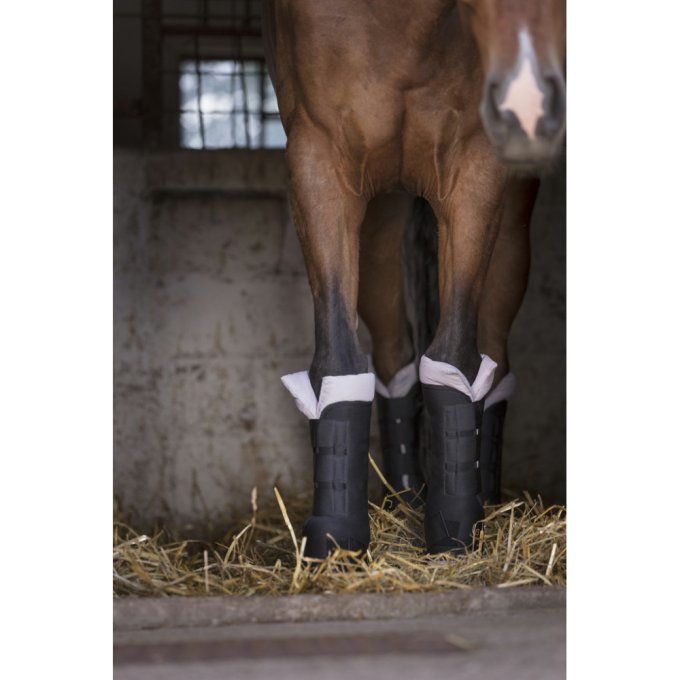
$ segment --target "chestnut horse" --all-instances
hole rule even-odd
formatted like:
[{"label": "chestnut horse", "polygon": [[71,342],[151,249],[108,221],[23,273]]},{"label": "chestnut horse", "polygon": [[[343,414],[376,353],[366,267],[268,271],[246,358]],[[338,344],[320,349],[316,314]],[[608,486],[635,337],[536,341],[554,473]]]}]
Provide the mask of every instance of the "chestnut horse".
[{"label": "chestnut horse", "polygon": [[[497,500],[499,489],[499,451],[505,404],[512,387],[506,340],[526,288],[529,259],[528,227],[538,184],[529,174],[561,153],[565,123],[565,0],[269,0],[264,9],[265,48],[286,134],[292,208],[315,305],[315,350],[310,369],[282,378],[310,423],[314,462],[314,508],[304,527],[307,556],[323,557],[335,546],[363,551],[370,541],[367,508],[367,457],[371,405],[377,390],[382,444],[389,482],[413,502],[425,498],[425,542],[430,553],[461,549],[470,543],[485,500]],[[405,303],[402,243],[416,196],[429,202],[437,230],[439,321],[425,353],[419,357]],[[429,419],[429,440],[423,474],[417,459],[418,402],[422,398]],[[372,367],[360,347],[356,331],[359,313],[372,335]]]}]

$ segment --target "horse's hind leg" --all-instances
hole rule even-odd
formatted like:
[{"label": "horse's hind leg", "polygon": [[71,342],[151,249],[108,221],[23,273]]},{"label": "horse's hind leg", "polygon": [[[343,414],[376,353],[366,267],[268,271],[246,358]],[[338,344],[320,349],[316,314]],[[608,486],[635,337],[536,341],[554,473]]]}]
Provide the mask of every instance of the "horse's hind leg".
[{"label": "horse's hind leg", "polygon": [[309,418],[314,462],[314,512],[304,525],[303,534],[307,540],[305,554],[312,557],[325,557],[334,546],[354,550],[366,550],[369,540],[368,505],[367,495],[368,447],[371,407],[374,394],[374,375],[367,371],[367,360],[360,348],[356,332],[360,226],[364,217],[366,202],[339,173],[340,163],[327,139],[310,125],[291,130],[287,152],[291,180],[291,195],[294,217],[306,263],[314,304],[315,326],[315,351],[309,371],[284,376],[283,382],[293,395],[300,410]]},{"label": "horse's hind leg", "polygon": [[527,287],[530,259],[529,225],[539,183],[537,179],[517,179],[510,183],[505,193],[499,231],[484,286],[480,305],[477,331],[480,352],[491,357],[497,364],[492,389],[485,398],[481,437],[480,464],[482,499],[493,504],[500,501],[503,430],[508,399],[514,390],[515,378],[510,372],[507,343],[511,326],[519,309]]},{"label": "horse's hind leg", "polygon": [[401,254],[403,235],[412,211],[413,197],[405,193],[381,194],[369,203],[361,229],[360,270],[358,307],[360,315],[370,331],[373,348],[373,361],[376,375],[384,385],[388,385],[398,371],[414,358],[414,351],[405,303],[402,259]]},{"label": "horse's hind leg", "polygon": [[373,366],[376,373],[376,386],[381,446],[386,477],[391,486],[407,501],[417,503],[423,486],[423,480],[418,459],[418,419],[421,397],[411,329],[406,313],[402,259],[402,238],[412,213],[413,197],[404,193],[378,195],[368,206],[361,233],[359,295],[358,312],[371,333]]}]

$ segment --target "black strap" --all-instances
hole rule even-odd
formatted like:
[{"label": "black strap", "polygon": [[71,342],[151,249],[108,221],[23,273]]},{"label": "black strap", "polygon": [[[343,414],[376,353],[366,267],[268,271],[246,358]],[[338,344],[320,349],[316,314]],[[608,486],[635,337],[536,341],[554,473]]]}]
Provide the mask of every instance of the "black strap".
[{"label": "black strap", "polygon": [[444,455],[445,493],[451,495],[477,495],[481,489],[481,483],[479,473],[478,437],[479,426],[476,406],[471,403],[446,405],[443,410],[443,418],[445,427],[444,436]]},{"label": "black strap", "polygon": [[314,455],[314,488],[322,493],[315,493],[315,504],[314,514],[335,516],[347,514],[347,435],[348,425],[347,421],[324,419],[319,421],[317,426],[312,432],[312,439]]}]

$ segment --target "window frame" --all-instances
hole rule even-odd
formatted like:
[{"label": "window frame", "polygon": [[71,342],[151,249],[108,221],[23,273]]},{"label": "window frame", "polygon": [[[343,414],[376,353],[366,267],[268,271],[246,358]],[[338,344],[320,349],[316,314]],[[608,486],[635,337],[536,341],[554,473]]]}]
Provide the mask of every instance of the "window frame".
[{"label": "window frame", "polygon": [[[187,151],[225,151],[234,150],[238,151],[283,150],[286,146],[265,146],[265,121],[270,120],[280,120],[280,112],[267,113],[264,109],[266,86],[266,79],[269,75],[265,58],[260,55],[236,54],[232,51],[219,53],[215,52],[210,52],[198,55],[194,53],[188,53],[184,50],[175,54],[173,59],[174,63],[175,84],[170,101],[171,105],[169,109],[175,117],[174,125],[175,129],[174,142],[176,148]],[[261,138],[258,144],[254,144],[241,146],[206,147],[205,145],[199,148],[183,146],[182,141],[182,133],[180,119],[182,114],[181,95],[179,80],[182,74],[182,65],[188,62],[225,62],[225,61],[258,63],[257,73],[260,77],[260,109],[252,112],[248,109],[238,111],[235,115],[257,115],[261,126]],[[219,113],[228,120],[229,112]]]}]

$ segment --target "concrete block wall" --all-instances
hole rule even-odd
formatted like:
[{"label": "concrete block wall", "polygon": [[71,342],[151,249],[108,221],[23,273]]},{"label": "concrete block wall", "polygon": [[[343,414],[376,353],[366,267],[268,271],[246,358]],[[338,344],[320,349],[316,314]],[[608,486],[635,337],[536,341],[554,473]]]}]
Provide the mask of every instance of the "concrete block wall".
[{"label": "concrete block wall", "polygon": [[[156,521],[188,534],[220,533],[234,516],[249,509],[251,488],[257,485],[260,497],[271,495],[274,483],[287,495],[310,490],[311,472],[307,424],[280,383],[280,375],[308,367],[313,351],[313,318],[306,274],[286,200],[286,169],[281,151],[168,152],[148,155],[140,151],[115,150],[114,157],[114,474],[115,494],[122,510],[140,528],[149,529]],[[557,174],[543,187],[534,222],[534,269],[527,298],[512,336],[512,363],[522,382],[509,417],[505,466],[507,485],[538,491],[558,500],[564,496],[564,218],[563,175]]]}]

